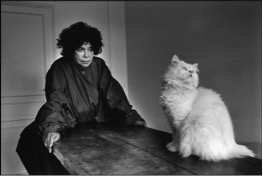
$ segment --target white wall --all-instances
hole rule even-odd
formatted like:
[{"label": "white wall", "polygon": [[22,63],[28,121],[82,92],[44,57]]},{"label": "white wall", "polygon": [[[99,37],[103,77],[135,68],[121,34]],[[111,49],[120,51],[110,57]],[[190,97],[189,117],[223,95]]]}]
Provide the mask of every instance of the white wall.
[{"label": "white wall", "polygon": [[221,94],[223,99],[228,107],[232,116],[237,141],[242,142],[261,142],[262,133],[261,128],[262,123],[261,102],[261,68],[262,64],[261,45],[261,2],[253,1],[249,2],[243,1],[224,2],[218,1],[185,1],[169,1],[165,2],[157,1],[148,2],[130,1],[125,2],[128,69],[129,93],[131,101],[147,121],[149,126],[153,128],[169,132],[171,131],[158,102],[160,94],[161,79],[173,55],[176,54],[182,59],[191,63],[199,63],[201,83],[206,87],[213,89]]},{"label": "white wall", "polygon": [[13,2],[1,2],[1,62],[1,145],[1,174],[24,174],[26,171],[23,166],[15,151],[20,134],[24,127],[33,121],[39,109],[45,102],[44,92],[45,74],[53,62],[60,57],[60,51],[56,49],[56,40],[61,30],[78,21],[83,21],[98,28],[101,32],[105,46],[100,56],[104,59],[112,71],[113,76],[122,84],[127,93],[127,76],[125,28],[124,13],[124,2],[90,1],[15,1]]}]

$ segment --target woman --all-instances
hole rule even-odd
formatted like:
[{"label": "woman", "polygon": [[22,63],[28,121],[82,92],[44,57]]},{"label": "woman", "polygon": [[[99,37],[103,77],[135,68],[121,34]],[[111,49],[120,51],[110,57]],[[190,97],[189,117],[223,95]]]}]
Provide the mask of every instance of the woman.
[{"label": "woman", "polygon": [[103,60],[95,55],[102,53],[102,39],[100,31],[83,22],[78,22],[63,30],[60,35],[57,44],[58,48],[62,48],[62,57],[55,61],[47,73],[46,78],[45,92],[47,101],[40,109],[34,122],[29,125],[22,133],[16,150],[29,174],[68,174],[52,153],[52,147],[54,143],[60,139],[60,135],[63,135],[67,129],[72,129],[76,124],[95,121],[100,122],[112,121],[121,123],[123,125],[132,125],[132,124],[145,126],[146,124],[136,110],[133,110],[121,86],[112,76],[110,71]]}]

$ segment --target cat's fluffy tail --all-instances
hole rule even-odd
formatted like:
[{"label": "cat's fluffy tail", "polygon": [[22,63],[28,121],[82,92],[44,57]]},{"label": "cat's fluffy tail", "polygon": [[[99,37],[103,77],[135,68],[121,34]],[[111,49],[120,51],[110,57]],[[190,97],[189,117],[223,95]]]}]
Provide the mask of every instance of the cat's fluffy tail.
[{"label": "cat's fluffy tail", "polygon": [[245,146],[241,145],[235,144],[234,148],[231,150],[230,155],[231,158],[240,158],[248,156],[253,157],[255,156],[255,154]]},{"label": "cat's fluffy tail", "polygon": [[[221,148],[220,150],[209,150],[203,151],[198,155],[200,156],[202,160],[214,161],[217,162],[221,160],[226,160],[234,158],[241,158],[251,156],[249,157],[254,157],[255,155],[253,152],[246,147],[242,145],[239,145],[235,143],[234,146],[232,146],[230,150],[225,148],[226,149]],[[218,146],[220,146],[219,144]]]}]

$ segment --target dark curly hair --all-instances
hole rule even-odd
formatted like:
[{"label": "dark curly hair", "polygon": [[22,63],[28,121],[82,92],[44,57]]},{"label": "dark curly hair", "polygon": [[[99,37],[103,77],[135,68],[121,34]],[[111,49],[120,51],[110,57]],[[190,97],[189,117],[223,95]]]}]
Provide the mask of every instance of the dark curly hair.
[{"label": "dark curly hair", "polygon": [[76,50],[80,47],[85,43],[90,43],[91,46],[95,56],[102,52],[102,45],[103,47],[101,32],[96,28],[91,26],[86,23],[82,22],[78,22],[74,24],[73,24],[67,28],[63,29],[59,36],[59,39],[57,39],[57,46],[58,48],[62,48],[61,55],[66,56],[71,56],[73,55],[75,50]]}]

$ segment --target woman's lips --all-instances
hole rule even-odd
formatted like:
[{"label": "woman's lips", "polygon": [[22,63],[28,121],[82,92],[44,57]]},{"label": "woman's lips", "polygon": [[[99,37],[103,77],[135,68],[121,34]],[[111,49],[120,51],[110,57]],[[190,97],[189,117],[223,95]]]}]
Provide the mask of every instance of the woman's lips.
[{"label": "woman's lips", "polygon": [[84,64],[88,64],[92,61],[82,61],[80,62]]}]

